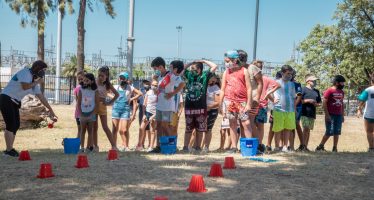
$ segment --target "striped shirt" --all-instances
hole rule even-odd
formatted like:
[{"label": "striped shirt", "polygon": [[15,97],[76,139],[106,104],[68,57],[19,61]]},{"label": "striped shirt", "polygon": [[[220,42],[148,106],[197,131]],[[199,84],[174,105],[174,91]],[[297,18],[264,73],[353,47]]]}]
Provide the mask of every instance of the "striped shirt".
[{"label": "striped shirt", "polygon": [[295,112],[295,99],[296,95],[295,86],[293,82],[289,81],[286,82],[281,79],[279,80],[277,80],[277,81],[281,87],[275,92],[275,99],[276,99],[280,100],[274,105],[274,109],[278,111],[285,112]]}]

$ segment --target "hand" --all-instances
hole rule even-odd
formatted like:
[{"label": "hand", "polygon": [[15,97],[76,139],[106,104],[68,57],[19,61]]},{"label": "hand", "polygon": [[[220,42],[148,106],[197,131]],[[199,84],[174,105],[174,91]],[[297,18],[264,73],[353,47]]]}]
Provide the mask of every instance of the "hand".
[{"label": "hand", "polygon": [[49,117],[53,122],[57,122],[58,118],[53,111],[51,111]]},{"label": "hand", "polygon": [[243,111],[245,114],[245,112],[249,112],[251,110],[251,106],[250,105],[246,105]]},{"label": "hand", "polygon": [[35,80],[36,84],[38,84],[42,85],[44,82],[44,78],[39,78]]},{"label": "hand", "polygon": [[143,118],[143,122],[146,122],[144,123],[148,122],[147,117],[145,115]]},{"label": "hand", "polygon": [[326,114],[328,115],[325,115],[325,121],[327,122],[331,122],[331,118],[330,115]]},{"label": "hand", "polygon": [[252,103],[252,107],[255,108],[259,106],[259,100],[253,100]]},{"label": "hand", "polygon": [[164,97],[168,100],[174,96],[172,93],[166,93]]},{"label": "hand", "polygon": [[135,115],[134,114],[130,117],[130,121],[133,122],[135,119]]}]

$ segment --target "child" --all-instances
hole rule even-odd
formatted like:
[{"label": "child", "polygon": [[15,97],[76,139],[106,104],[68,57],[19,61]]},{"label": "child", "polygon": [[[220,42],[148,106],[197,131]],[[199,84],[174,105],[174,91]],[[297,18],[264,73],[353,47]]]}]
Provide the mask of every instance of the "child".
[{"label": "child", "polygon": [[79,118],[80,117],[79,108],[80,105],[77,102],[79,91],[81,87],[85,72],[83,71],[79,71],[76,75],[78,85],[77,83],[77,85],[74,89],[73,91],[76,104],[74,115],[76,120],[77,128],[77,138],[79,138],[81,134],[81,128]]},{"label": "child", "polygon": [[[130,151],[129,144],[129,128],[128,124],[133,117],[130,118],[131,113],[130,108],[130,102],[135,102],[143,94],[138,90],[136,89],[128,83],[129,76],[127,72],[120,73],[118,80],[119,84],[112,87],[115,88],[116,92],[119,96],[114,103],[112,109],[112,130],[115,146],[117,142],[117,134],[119,130],[122,141],[122,146],[118,149],[121,151]],[[135,115],[136,112],[132,112],[132,115]],[[131,98],[132,94],[135,96]]]},{"label": "child", "polygon": [[[114,142],[112,134],[107,124],[107,105],[111,105],[117,99],[119,95],[110,82],[109,75],[109,68],[106,66],[99,68],[98,75],[98,77],[96,81],[98,89],[99,99],[100,100],[98,106],[97,114],[100,118],[101,124],[104,131],[112,147],[112,149],[117,149],[115,142]],[[95,151],[97,152],[99,151],[98,140],[98,121],[95,121],[94,128],[94,133],[93,137],[94,141],[93,140]],[[111,91],[114,95],[114,96],[108,103],[106,100],[108,93],[108,91]]]},{"label": "child", "polygon": [[[141,96],[138,100],[138,108],[139,110],[138,115],[139,127],[140,127],[143,121],[143,114],[144,114],[143,110],[144,106],[144,99],[146,92],[148,92],[150,90],[151,86],[151,82],[147,80],[143,80],[142,82],[142,86],[140,89],[141,92],[143,96]],[[145,140],[147,135],[150,136],[150,127],[151,126],[147,125],[145,131],[145,136],[143,137],[142,146],[143,148],[144,146]],[[139,139],[141,135],[142,134],[140,128],[139,129]],[[149,137],[148,139],[150,139]]]},{"label": "child", "polygon": [[302,108],[302,88],[300,83],[296,82],[295,77],[296,79],[296,71],[294,71],[292,75],[291,83],[292,82],[293,82],[295,87],[296,96],[296,100],[295,104],[296,106],[295,112],[296,118],[296,130],[293,130],[289,138],[289,144],[290,142],[288,149],[290,151],[294,151],[295,149],[294,150],[295,131],[296,131],[299,138],[300,146],[304,146],[304,140],[300,123]]},{"label": "child", "polygon": [[326,131],[319,146],[316,149],[316,151],[325,151],[324,145],[330,137],[330,136],[334,136],[334,142],[332,151],[337,153],[337,147],[339,136],[341,133],[342,124],[344,121],[344,106],[343,102],[344,98],[344,94],[343,87],[344,89],[345,78],[340,75],[336,75],[333,80],[333,86],[328,89],[324,92],[323,98],[323,107],[325,114],[325,123]]},{"label": "child", "polygon": [[234,134],[237,130],[237,121],[239,118],[244,129],[244,133],[245,137],[250,138],[252,137],[252,131],[250,122],[249,117],[249,110],[251,110],[252,102],[252,92],[249,73],[247,69],[243,67],[246,63],[240,59],[239,53],[236,50],[225,52],[225,65],[226,69],[223,75],[221,92],[220,95],[220,104],[225,103],[226,109],[223,109],[224,113],[224,117],[226,117],[229,119],[230,127],[232,147],[227,153],[234,153],[238,150],[237,145],[238,136]]},{"label": "child", "polygon": [[316,106],[320,106],[321,100],[321,98],[319,90],[315,89],[316,85],[316,80],[319,80],[314,76],[310,74],[309,74],[305,76],[307,86],[302,89],[302,105],[301,120],[303,128],[303,134],[302,138],[304,139],[304,144],[301,144],[298,150],[301,151],[309,151],[307,147],[308,145],[310,134],[310,130],[313,130],[316,117]]},{"label": "child", "polygon": [[[81,132],[80,138],[81,142],[81,152],[85,152],[84,147],[86,129],[88,134],[88,142],[87,146],[92,146],[93,129],[94,123],[96,120],[96,111],[98,107],[99,98],[97,90],[97,86],[95,82],[95,78],[93,74],[88,73],[84,75],[82,84],[80,89],[78,93],[77,104],[79,105],[78,108],[80,114]],[[88,149],[89,152],[94,149]]]},{"label": "child", "polygon": [[[273,125],[272,130],[274,131],[275,139],[275,151],[279,151],[288,152],[288,144],[290,135],[292,131],[296,128],[295,107],[296,99],[296,95],[295,86],[293,82],[291,82],[293,72],[293,68],[288,65],[283,65],[281,69],[282,77],[281,79],[277,81],[280,87],[277,91],[276,89],[275,95],[278,100],[275,101],[278,103],[275,103],[273,113]],[[280,141],[283,140],[281,145],[283,148],[280,147]]]},{"label": "child", "polygon": [[369,152],[374,152],[374,72],[371,76],[371,86],[367,88],[363,91],[359,97],[359,102],[360,100],[358,111],[358,116],[362,116],[362,109],[365,104],[364,119],[365,127],[367,135],[367,139],[369,144]]},{"label": "child", "polygon": [[147,91],[144,97],[144,102],[142,112],[143,112],[142,116],[143,116],[142,122],[140,126],[140,132],[138,144],[136,150],[141,150],[143,149],[144,141],[143,143],[145,136],[146,138],[146,127],[149,127],[150,133],[150,135],[148,135],[148,139],[149,139],[147,152],[148,152],[152,151],[154,147],[155,137],[155,117],[156,113],[157,97],[157,90],[158,82],[155,80],[152,81],[151,89]]}]

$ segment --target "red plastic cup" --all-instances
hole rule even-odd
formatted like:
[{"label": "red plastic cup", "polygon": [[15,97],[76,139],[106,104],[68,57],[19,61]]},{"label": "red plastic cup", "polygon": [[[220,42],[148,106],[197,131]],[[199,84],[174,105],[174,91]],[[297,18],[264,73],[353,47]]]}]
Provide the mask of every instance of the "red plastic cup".
[{"label": "red plastic cup", "polygon": [[225,157],[224,167],[222,168],[227,169],[234,169],[236,168],[235,164],[234,159],[233,157]]},{"label": "red plastic cup", "polygon": [[211,166],[211,168],[210,172],[208,176],[211,177],[223,177],[223,174],[221,164],[217,163],[213,163]]},{"label": "red plastic cup", "polygon": [[89,167],[88,162],[87,156],[85,155],[78,155],[77,163],[76,163],[75,167],[78,168],[87,168]]},{"label": "red plastic cup", "polygon": [[111,160],[118,160],[118,154],[116,150],[112,149],[113,150],[109,150],[108,154],[108,158],[106,159]]},{"label": "red plastic cup", "polygon": [[26,161],[31,160],[31,158],[29,152],[26,150],[24,150],[20,152],[19,156],[19,160],[22,161]]},{"label": "red plastic cup", "polygon": [[48,124],[48,128],[50,128],[50,129],[54,127],[54,122]]},{"label": "red plastic cup", "polygon": [[41,179],[53,177],[55,176],[52,172],[52,167],[51,163],[43,163],[40,165],[39,176],[38,174],[37,178],[41,178]]},{"label": "red plastic cup", "polygon": [[202,193],[207,191],[206,187],[205,189],[204,179],[203,181],[203,176],[201,175],[193,175],[190,182],[189,187],[187,190],[189,192],[198,193]]},{"label": "red plastic cup", "polygon": [[157,196],[153,199],[156,200],[168,200],[168,198],[163,196]]}]

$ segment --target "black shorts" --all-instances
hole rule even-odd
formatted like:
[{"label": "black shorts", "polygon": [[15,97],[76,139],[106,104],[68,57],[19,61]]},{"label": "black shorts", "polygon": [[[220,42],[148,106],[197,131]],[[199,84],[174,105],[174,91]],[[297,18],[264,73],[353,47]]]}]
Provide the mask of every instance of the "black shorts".
[{"label": "black shorts", "polygon": [[[143,105],[139,104],[139,125],[141,125],[143,118]],[[145,129],[146,130],[150,130],[150,128],[149,124],[148,124]],[[148,120],[148,117],[147,118]]]},{"label": "black shorts", "polygon": [[213,127],[216,120],[218,116],[218,109],[213,109],[208,111],[207,126],[208,131],[212,130]]},{"label": "black shorts", "polygon": [[14,99],[4,94],[0,94],[0,109],[6,126],[6,130],[12,132],[15,136],[20,126],[20,118],[19,109],[21,105],[21,103]]}]

